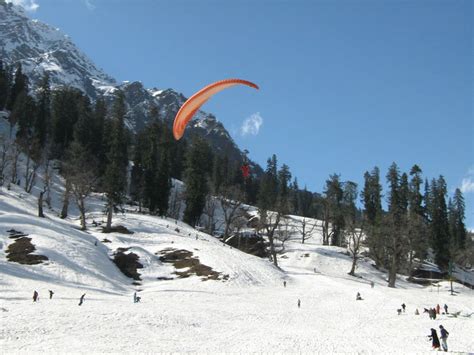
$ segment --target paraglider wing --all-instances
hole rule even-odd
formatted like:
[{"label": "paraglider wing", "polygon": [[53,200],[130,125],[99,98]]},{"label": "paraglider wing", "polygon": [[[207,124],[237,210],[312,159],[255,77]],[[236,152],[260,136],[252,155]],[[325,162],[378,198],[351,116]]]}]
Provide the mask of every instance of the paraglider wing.
[{"label": "paraglider wing", "polygon": [[183,135],[187,124],[204,103],[208,100],[215,94],[225,89],[239,84],[244,85],[258,89],[257,85],[249,81],[238,79],[226,79],[211,84],[205,87],[193,95],[182,105],[175,118],[173,126],[173,134],[176,140],[179,140]]}]

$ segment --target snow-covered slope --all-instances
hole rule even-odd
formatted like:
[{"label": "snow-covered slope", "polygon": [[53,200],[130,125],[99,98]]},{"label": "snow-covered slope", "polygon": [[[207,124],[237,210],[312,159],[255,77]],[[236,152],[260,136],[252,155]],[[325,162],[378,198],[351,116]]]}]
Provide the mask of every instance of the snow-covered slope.
[{"label": "snow-covered slope", "polygon": [[[57,217],[63,181],[56,175],[53,190],[53,209],[46,209],[46,219],[36,217],[36,190],[31,196],[14,184],[9,191],[5,186],[0,189],[0,331],[0,344],[3,352],[238,352],[385,353],[428,353],[430,346],[427,337],[430,328],[443,324],[450,332],[449,344],[453,351],[467,353],[474,351],[473,331],[474,291],[455,283],[456,296],[449,296],[449,284],[441,283],[440,289],[410,284],[399,278],[396,289],[386,288],[386,275],[372,267],[371,259],[360,260],[356,278],[346,275],[352,262],[342,248],[321,246],[319,230],[302,245],[298,237],[286,243],[285,252],[278,256],[281,270],[274,268],[269,261],[245,254],[220,243],[217,239],[197,231],[178,221],[139,214],[128,207],[126,213],[114,215],[114,225],[122,225],[135,234],[102,233],[99,225],[105,218],[103,212],[104,202],[99,194],[89,201],[88,232],[78,231],[77,211],[71,209],[69,218],[63,221]],[[195,275],[179,279],[174,272],[190,270],[178,268],[159,259],[161,252],[172,249],[192,252],[199,262],[228,277],[206,281]],[[12,229],[28,234],[37,249],[35,253],[47,256],[49,260],[39,265],[22,265],[7,261],[6,250],[13,241],[7,231]],[[142,279],[137,282],[124,276],[110,260],[117,248],[125,248],[139,256],[144,267],[138,270]],[[423,309],[447,303],[451,315],[440,315],[435,322],[422,313]],[[34,304],[31,299],[33,290],[39,291],[40,301]],[[404,302],[408,311],[399,316],[396,311]],[[134,291],[142,298],[140,303],[131,302]],[[363,301],[355,301],[356,292],[362,293]],[[85,293],[85,303],[79,307],[78,300]],[[53,299],[48,299],[48,289],[55,292]],[[414,315],[417,308],[422,315]]]}]

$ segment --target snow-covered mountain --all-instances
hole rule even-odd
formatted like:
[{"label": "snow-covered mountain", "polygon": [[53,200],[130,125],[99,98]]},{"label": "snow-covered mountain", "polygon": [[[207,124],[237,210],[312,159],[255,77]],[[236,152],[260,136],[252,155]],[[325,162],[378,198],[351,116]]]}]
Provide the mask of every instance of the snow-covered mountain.
[{"label": "snow-covered mountain", "polygon": [[84,54],[77,48],[67,35],[55,28],[39,21],[28,18],[22,7],[0,1],[0,53],[2,58],[6,58],[8,62],[13,63],[21,62],[25,72],[32,82],[33,86],[38,82],[45,72],[49,73],[53,86],[68,85],[79,89],[94,98],[98,91],[105,91],[107,87],[116,85],[116,81],[100,69]]},{"label": "snow-covered mountain", "polygon": [[[25,74],[29,77],[32,87],[36,86],[44,73],[49,73],[53,87],[68,85],[77,88],[86,93],[92,99],[102,96],[111,99],[117,89],[121,89],[125,94],[127,107],[127,125],[132,131],[137,132],[145,126],[149,119],[149,112],[152,107],[156,107],[159,111],[160,116],[171,125],[177,112],[186,99],[182,94],[172,89],[145,88],[141,82],[137,81],[119,83],[97,66],[72,42],[70,38],[58,29],[37,20],[30,19],[21,7],[0,0],[0,57],[10,64],[21,63]],[[225,128],[212,114],[200,110],[188,127],[190,135],[198,135],[205,138],[215,150],[226,154],[231,159],[242,160],[242,153]],[[255,166],[256,173],[261,172],[260,168]]]}]

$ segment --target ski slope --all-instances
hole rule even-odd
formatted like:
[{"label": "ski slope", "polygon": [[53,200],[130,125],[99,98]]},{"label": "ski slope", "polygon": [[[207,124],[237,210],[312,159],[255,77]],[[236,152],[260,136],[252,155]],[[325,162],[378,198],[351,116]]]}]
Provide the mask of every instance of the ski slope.
[{"label": "ski slope", "polygon": [[[102,195],[95,195],[88,202],[88,231],[79,231],[78,213],[72,204],[67,220],[58,219],[64,182],[56,174],[52,194],[52,209],[45,209],[46,218],[37,218],[37,197],[42,183],[40,177],[32,194],[26,194],[20,186],[12,185],[10,190],[0,187],[0,347],[2,353],[105,352],[246,352],[370,353],[429,353],[432,349],[427,337],[431,329],[443,324],[450,333],[449,344],[452,351],[464,353],[474,352],[474,314],[474,290],[455,284],[456,296],[449,296],[449,284],[443,283],[439,289],[410,284],[399,278],[396,289],[386,288],[386,275],[373,267],[370,259],[361,259],[357,271],[358,278],[349,276],[351,261],[342,248],[322,246],[318,228],[303,245],[298,238],[287,241],[284,252],[279,255],[280,270],[270,262],[241,252],[221,243],[218,239],[197,231],[181,222],[137,213],[129,207],[125,214],[114,214],[114,224],[126,227],[134,234],[102,233],[100,223],[105,219]],[[202,281],[201,277],[178,278],[174,265],[160,261],[160,253],[171,248],[188,250],[203,263],[227,279]],[[50,260],[38,265],[23,265],[6,260],[6,250],[13,241],[6,232],[12,228],[28,235],[37,249],[35,253],[47,256]],[[123,275],[111,260],[117,248],[125,248],[139,256],[141,280],[137,282]],[[460,312],[458,318],[442,315],[433,322],[422,309],[446,303],[451,313]],[[407,305],[407,312],[398,317],[397,312],[403,302]],[[32,303],[33,290],[39,291],[40,302]],[[132,303],[134,291],[142,298],[140,303]],[[85,293],[85,303],[78,307],[79,297]],[[362,293],[363,301],[355,301],[356,292]],[[48,299],[48,289],[55,292],[53,299]],[[414,314],[417,307],[421,314]],[[298,298],[302,308],[297,307]]]}]

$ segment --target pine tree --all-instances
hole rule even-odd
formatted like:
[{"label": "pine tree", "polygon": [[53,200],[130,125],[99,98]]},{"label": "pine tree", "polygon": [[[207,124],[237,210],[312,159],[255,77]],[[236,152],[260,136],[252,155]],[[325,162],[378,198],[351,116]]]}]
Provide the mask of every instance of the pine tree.
[{"label": "pine tree", "polygon": [[51,120],[51,93],[49,79],[49,75],[45,74],[41,80],[38,90],[37,112],[36,119],[34,124],[35,136],[40,144],[41,148],[44,148],[50,134]]},{"label": "pine tree", "polygon": [[106,229],[110,230],[112,222],[112,217],[114,208],[122,204],[124,200],[126,191],[127,183],[128,151],[128,139],[124,121],[126,111],[124,97],[123,93],[119,91],[114,101],[112,112],[112,121],[111,125],[112,129],[108,138],[107,151],[107,162],[104,179],[104,188],[107,196],[108,204],[108,213]]},{"label": "pine tree", "polygon": [[0,111],[4,109],[6,105],[8,98],[10,90],[11,83],[10,82],[10,76],[8,70],[8,69],[4,64],[2,60],[0,58]]},{"label": "pine tree", "polygon": [[[342,246],[343,242],[343,231],[345,226],[343,206],[343,197],[344,197],[342,185],[340,181],[340,176],[337,174],[332,174],[326,182],[326,187],[323,193],[324,193],[327,206],[327,211],[323,229],[326,230],[327,238],[331,239],[331,245],[338,246]],[[331,229],[329,232],[329,224]]]},{"label": "pine tree", "polygon": [[388,287],[395,287],[396,279],[396,274],[400,267],[401,262],[406,250],[407,236],[406,221],[408,194],[407,174],[400,175],[398,167],[396,163],[392,163],[387,174],[387,181],[389,185],[388,204],[388,214],[386,220],[386,224],[388,227],[388,237],[387,250],[390,258],[389,265],[389,274]]},{"label": "pine tree", "polygon": [[465,202],[461,191],[458,187],[455,191],[449,210],[449,222],[450,226],[453,250],[464,250],[466,246],[467,232],[464,222],[465,216]]},{"label": "pine tree", "polygon": [[158,214],[162,216],[166,215],[169,207],[169,198],[171,190],[172,185],[171,178],[171,158],[170,153],[173,140],[170,130],[164,125],[163,127],[162,134],[160,140],[160,159],[158,167],[157,182],[158,193],[157,196],[157,204]]},{"label": "pine tree", "polygon": [[97,168],[98,184],[105,173],[105,169],[107,162],[106,151],[107,149],[106,144],[106,140],[104,131],[106,127],[107,107],[105,101],[103,97],[99,97],[96,101],[92,114],[91,143],[91,148],[95,155],[97,163]]},{"label": "pine tree", "polygon": [[278,204],[280,205],[280,209],[283,214],[289,214],[290,210],[290,205],[289,201],[290,197],[290,190],[289,186],[291,179],[291,173],[288,166],[284,163],[278,171]]},{"label": "pine tree", "polygon": [[436,180],[432,179],[431,186],[430,202],[431,208],[431,222],[430,224],[432,248],[435,255],[435,261],[438,266],[443,269],[446,269],[450,260],[450,239],[449,226],[446,202],[447,187],[443,176],[441,176]]},{"label": "pine tree", "polygon": [[186,190],[186,195],[185,199],[186,203],[183,220],[190,225],[195,226],[199,220],[204,208],[206,197],[209,191],[209,162],[212,161],[212,157],[210,149],[207,143],[203,140],[199,138],[195,138],[189,150],[186,162],[185,180]]},{"label": "pine tree", "polygon": [[362,200],[364,207],[364,219],[366,223],[367,242],[370,254],[375,261],[377,267],[381,267],[384,265],[386,257],[386,236],[383,232],[382,223],[383,225],[383,213],[381,201],[382,195],[382,187],[380,183],[380,172],[378,167],[374,167],[371,173],[367,172],[364,175],[364,188],[362,192]]},{"label": "pine tree", "polygon": [[78,119],[78,103],[83,97],[82,93],[76,89],[68,88],[62,88],[54,91],[52,95],[51,110],[52,132],[53,158],[61,159],[73,139],[74,126]]},{"label": "pine tree", "polygon": [[21,64],[18,64],[15,74],[14,82],[9,92],[8,98],[6,102],[6,109],[11,111],[12,110],[19,95],[22,93],[28,94],[28,78],[23,73]]},{"label": "pine tree", "polygon": [[421,186],[423,182],[421,177],[422,171],[418,165],[415,165],[411,168],[410,173],[411,179],[409,184],[408,203],[409,201],[408,226],[409,259],[409,274],[413,269],[413,263],[415,257],[422,261],[427,256],[428,242],[426,236],[428,233],[426,219],[425,209],[422,204],[423,202],[423,197],[421,193]]}]

